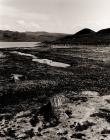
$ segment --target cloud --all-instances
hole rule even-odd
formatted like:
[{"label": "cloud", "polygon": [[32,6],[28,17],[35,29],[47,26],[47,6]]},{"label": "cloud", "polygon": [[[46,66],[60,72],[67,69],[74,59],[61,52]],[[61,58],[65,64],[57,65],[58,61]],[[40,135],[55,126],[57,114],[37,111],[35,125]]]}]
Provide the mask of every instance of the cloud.
[{"label": "cloud", "polygon": [[23,20],[19,20],[18,19],[17,24],[23,28],[24,29],[29,31],[30,30],[37,30],[41,28],[42,27],[38,24],[34,22],[26,22]]},{"label": "cloud", "polygon": [[40,25],[33,22],[32,23],[31,21],[30,26],[34,27],[38,29],[38,28],[42,28],[41,27]]},{"label": "cloud", "polygon": [[4,25],[0,24],[0,29],[5,30],[9,30],[10,28],[10,26],[8,25]]},{"label": "cloud", "polygon": [[1,0],[0,1],[0,29],[12,30],[25,31],[32,31],[39,30],[41,29],[41,25],[39,25],[43,23],[41,22],[45,22],[48,21],[49,17],[47,14],[43,13],[35,12],[37,13],[31,12],[29,12],[23,11],[19,9],[12,6],[5,5],[1,3]]}]

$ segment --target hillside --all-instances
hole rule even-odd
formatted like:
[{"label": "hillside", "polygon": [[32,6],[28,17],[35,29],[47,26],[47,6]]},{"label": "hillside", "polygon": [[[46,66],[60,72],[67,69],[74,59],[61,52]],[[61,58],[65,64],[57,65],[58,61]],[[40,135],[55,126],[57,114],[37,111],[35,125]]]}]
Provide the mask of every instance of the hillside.
[{"label": "hillside", "polygon": [[77,33],[72,35],[68,35],[62,38],[55,41],[50,42],[48,43],[55,44],[65,44],[74,45],[72,44],[77,45],[109,45],[110,43],[110,28],[101,30],[97,32],[95,32],[90,29],[89,29],[86,28],[82,30],[78,32]]},{"label": "hillside", "polygon": [[12,31],[4,30],[6,31],[0,30],[0,41],[7,41],[14,42],[19,41],[23,42],[23,41],[27,42],[25,41],[29,42],[33,41],[34,42],[38,42],[49,41],[53,41],[65,36],[66,34],[59,33],[55,33],[41,32],[22,32]]},{"label": "hillside", "polygon": [[86,29],[83,29],[79,31],[76,33],[75,32],[75,36],[80,36],[89,35],[95,33],[94,31],[88,28],[84,28]]},{"label": "hillside", "polygon": [[106,28],[108,29],[103,29],[97,32],[97,34],[102,35],[109,35],[110,37],[110,28]]}]

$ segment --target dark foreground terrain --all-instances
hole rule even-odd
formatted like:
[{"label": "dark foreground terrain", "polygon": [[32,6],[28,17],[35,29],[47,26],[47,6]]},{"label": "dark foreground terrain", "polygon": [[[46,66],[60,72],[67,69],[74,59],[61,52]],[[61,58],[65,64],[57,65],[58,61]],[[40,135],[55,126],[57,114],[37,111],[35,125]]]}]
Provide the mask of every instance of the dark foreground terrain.
[{"label": "dark foreground terrain", "polygon": [[53,41],[50,40],[44,43],[55,44],[59,45],[61,44],[66,45],[64,44],[68,45],[66,44],[71,45],[89,45],[106,46],[110,45],[110,28],[103,29],[98,31],[99,32],[96,32],[90,29],[86,28],[84,29],[83,29],[76,33],[72,35],[68,35]]},{"label": "dark foreground terrain", "polygon": [[[40,140],[75,140],[79,139],[86,140],[110,140],[110,48],[108,47],[83,46],[73,46],[66,48],[63,46],[52,46],[44,48],[42,47],[25,48],[21,48],[1,49],[0,52],[0,139],[3,140],[27,139]],[[61,116],[56,119],[52,114],[51,105],[52,104],[48,105],[50,99],[56,95],[62,95],[68,99],[61,107],[57,109]],[[68,67],[64,67],[50,66],[46,64],[36,62],[31,60],[33,56],[30,55],[33,55],[40,59],[48,59],[59,62],[65,63],[71,65]],[[39,113],[38,113],[40,109],[44,113]],[[20,75],[16,80],[16,75]],[[48,108],[45,108],[46,104]],[[41,115],[39,120],[39,114]],[[45,109],[41,109],[44,107]]]}]

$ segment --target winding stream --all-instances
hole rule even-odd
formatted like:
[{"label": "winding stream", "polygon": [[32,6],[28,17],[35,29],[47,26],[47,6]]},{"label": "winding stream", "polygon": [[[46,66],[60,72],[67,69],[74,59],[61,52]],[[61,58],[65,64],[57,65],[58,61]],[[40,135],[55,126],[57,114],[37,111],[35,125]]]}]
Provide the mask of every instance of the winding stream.
[{"label": "winding stream", "polygon": [[36,62],[49,65],[50,66],[56,67],[60,67],[65,68],[70,66],[70,65],[65,63],[59,62],[54,61],[49,59],[42,59],[38,58],[34,55],[26,53],[19,52],[17,51],[12,51],[14,52],[10,52],[12,53],[20,55],[25,56],[31,57],[33,62]]}]

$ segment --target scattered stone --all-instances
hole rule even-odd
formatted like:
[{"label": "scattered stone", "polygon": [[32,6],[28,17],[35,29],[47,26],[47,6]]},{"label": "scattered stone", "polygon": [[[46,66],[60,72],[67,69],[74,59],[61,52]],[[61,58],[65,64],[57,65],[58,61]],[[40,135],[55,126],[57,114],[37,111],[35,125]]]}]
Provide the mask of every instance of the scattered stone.
[{"label": "scattered stone", "polygon": [[110,134],[110,130],[105,129],[101,131],[101,134]]},{"label": "scattered stone", "polygon": [[71,138],[83,139],[86,135],[81,133],[76,133],[72,135]]},{"label": "scattered stone", "polygon": [[60,140],[69,140],[65,137],[61,137]]},{"label": "scattered stone", "polygon": [[30,121],[31,124],[34,128],[36,125],[39,121],[36,115],[32,115],[32,119],[31,117]]},{"label": "scattered stone", "polygon": [[[52,97],[54,102],[53,104],[50,97],[50,99],[48,103],[40,108],[34,107],[33,111],[22,111],[18,113],[10,119],[10,113],[8,116],[8,113],[6,118],[3,114],[0,117],[1,118],[0,125],[0,139],[5,138],[3,137],[9,138],[12,140],[17,139],[21,140],[26,139],[48,139],[57,139],[62,140],[79,139],[84,140],[93,138],[94,139],[98,137],[101,139],[109,139],[108,136],[110,134],[109,125],[110,112],[109,108],[108,103],[102,96],[98,97],[94,97],[92,96],[86,97],[83,95],[74,95],[74,97],[72,97],[74,101],[75,102],[68,102],[67,98],[64,96],[57,96],[59,95]],[[101,102],[102,102],[106,103],[103,109],[102,106]],[[101,124],[103,127],[103,129],[100,128]],[[100,118],[92,118],[95,117],[95,116]],[[59,103],[61,99],[62,103]],[[81,104],[76,104],[77,102]],[[94,110],[92,110],[92,105]],[[104,119],[108,120],[106,122]],[[98,114],[97,110],[99,110]]]},{"label": "scattered stone", "polygon": [[42,134],[40,133],[38,133],[37,136],[42,136]]},{"label": "scattered stone", "polygon": [[14,130],[11,128],[7,128],[7,130],[5,132],[6,135],[11,137],[15,137],[15,130]]},{"label": "scattered stone", "polygon": [[99,93],[95,91],[83,91],[82,90],[81,95],[92,97],[99,96]]},{"label": "scattered stone", "polygon": [[43,134],[48,134],[49,132],[50,131],[47,131],[43,132]]},{"label": "scattered stone", "polygon": [[0,133],[0,137],[5,137],[5,133],[4,135],[1,131]]},{"label": "scattered stone", "polygon": [[82,123],[84,124],[77,123],[76,127],[75,125],[75,130],[77,131],[81,131],[86,130],[90,127],[96,124],[91,122],[85,121],[87,122]]},{"label": "scattered stone", "polygon": [[98,117],[103,118],[108,122],[110,123],[110,110],[108,109],[100,109],[98,113],[95,113],[90,116],[93,117]]},{"label": "scattered stone", "polygon": [[28,138],[28,135],[24,133],[21,134],[16,137],[19,139],[23,139]]},{"label": "scattered stone", "polygon": [[6,113],[4,114],[0,114],[0,121],[2,121],[2,119],[8,120],[12,119],[12,114],[10,113]]},{"label": "scattered stone", "polygon": [[28,136],[32,138],[34,135],[33,129],[31,129],[24,132],[28,135],[30,135]]},{"label": "scattered stone", "polygon": [[49,122],[51,118],[55,118],[55,117],[50,101],[49,103],[41,107],[38,113],[42,115],[43,116],[45,121],[48,122]]},{"label": "scattered stone", "polygon": [[63,134],[65,135],[69,133],[68,132],[66,129]]},{"label": "scattered stone", "polygon": [[78,104],[81,104],[83,102],[87,102],[88,100],[88,98],[87,97],[83,97],[75,96],[77,97],[73,97],[71,100],[73,104],[74,102]]},{"label": "scattered stone", "polygon": [[73,122],[75,123],[72,125],[70,125],[70,128],[74,128],[77,124],[77,122]]},{"label": "scattered stone", "polygon": [[42,130],[43,129],[39,127],[38,130],[38,132],[41,132]]},{"label": "scattered stone", "polygon": [[66,130],[63,132],[58,132],[57,135],[67,135],[68,133],[68,131]]},{"label": "scattered stone", "polygon": [[72,111],[70,110],[66,110],[65,112],[70,118],[72,114]]},{"label": "scattered stone", "polygon": [[110,105],[110,99],[106,99],[107,103],[109,103]]},{"label": "scattered stone", "polygon": [[29,111],[24,111],[26,112],[22,111],[19,113],[17,113],[16,117],[19,118],[23,117],[27,117],[30,116],[31,112]]},{"label": "scattered stone", "polygon": [[16,83],[17,83],[25,79],[25,76],[18,74],[11,74],[11,80]]},{"label": "scattered stone", "polygon": [[37,122],[36,130],[34,131],[39,132],[39,128],[42,130],[44,127],[42,120],[41,122],[40,120],[38,124]]}]

